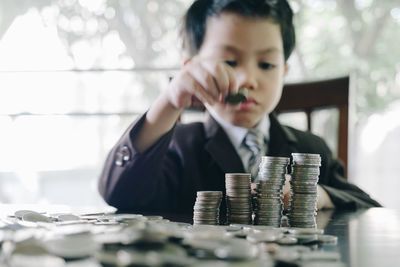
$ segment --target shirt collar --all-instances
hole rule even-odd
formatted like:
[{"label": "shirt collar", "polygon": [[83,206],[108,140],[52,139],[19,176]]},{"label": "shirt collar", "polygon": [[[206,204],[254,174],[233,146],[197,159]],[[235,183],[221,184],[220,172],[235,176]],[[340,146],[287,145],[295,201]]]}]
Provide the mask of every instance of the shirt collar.
[{"label": "shirt collar", "polygon": [[[223,129],[236,149],[238,149],[241,145],[248,131],[248,129],[243,127],[237,126],[234,125],[229,123],[220,117],[214,110],[210,109],[208,109],[208,110],[210,114],[217,122]],[[263,133],[265,139],[269,141],[269,135],[270,121],[268,116],[263,116],[261,120],[254,128]]]}]

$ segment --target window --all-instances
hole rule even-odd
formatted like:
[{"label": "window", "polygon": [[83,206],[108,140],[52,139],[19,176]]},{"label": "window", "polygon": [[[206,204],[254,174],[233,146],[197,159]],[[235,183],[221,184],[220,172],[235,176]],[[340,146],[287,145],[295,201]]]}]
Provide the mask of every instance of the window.
[{"label": "window", "polygon": [[104,205],[97,192],[97,180],[107,153],[126,128],[141,113],[146,110],[174,73],[180,61],[180,45],[177,41],[180,19],[188,1],[80,1],[67,0],[45,3],[28,2],[16,4],[12,1],[2,1],[0,8],[2,20],[0,26],[0,130],[0,201],[4,203],[42,203],[80,205]]},{"label": "window", "polygon": [[[108,1],[82,0],[24,1],[4,0],[0,5],[0,203],[42,203],[80,205],[104,205],[97,192],[97,180],[107,153],[129,124],[151,104],[180,65],[180,44],[177,40],[180,20],[191,0],[112,0]],[[296,14],[297,47],[289,62],[291,66],[287,81],[324,79],[350,73],[357,75],[355,89],[350,100],[353,107],[353,134],[350,138],[349,179],[370,193],[387,207],[399,207],[400,200],[396,191],[399,186],[399,165],[394,162],[400,146],[400,101],[400,66],[397,61],[400,57],[398,28],[400,23],[400,5],[395,1],[354,0],[350,1],[318,0],[291,0],[291,4]],[[323,133],[331,134],[329,122],[337,117],[321,113],[319,117],[320,125],[315,125],[334,149],[335,143]]]}]

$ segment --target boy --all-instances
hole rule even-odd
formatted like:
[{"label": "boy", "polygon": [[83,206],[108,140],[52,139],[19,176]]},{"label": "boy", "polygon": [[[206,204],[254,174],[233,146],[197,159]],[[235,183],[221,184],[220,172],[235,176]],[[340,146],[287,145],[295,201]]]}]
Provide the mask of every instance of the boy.
[{"label": "boy", "polygon": [[[291,8],[285,0],[196,0],[185,15],[183,32],[184,46],[188,59],[180,71],[147,112],[127,130],[108,156],[99,184],[99,190],[107,203],[122,210],[155,213],[168,212],[192,214],[197,191],[208,190],[225,191],[224,173],[249,172],[253,169],[248,162],[252,155],[245,143],[249,130],[257,131],[265,142],[260,149],[263,155],[290,157],[291,152],[318,153],[323,157],[318,189],[318,208],[343,208],[350,209],[371,207],[380,205],[357,187],[347,182],[343,177],[344,173],[342,165],[334,159],[325,143],[317,136],[280,125],[272,112],[280,99],[285,75],[288,70],[286,62],[294,47],[295,39]],[[194,98],[199,99],[211,114],[205,123],[178,124],[177,121],[183,109],[191,105]],[[235,94],[239,88],[248,88],[248,100],[238,105],[227,104],[224,100],[229,93]]]}]

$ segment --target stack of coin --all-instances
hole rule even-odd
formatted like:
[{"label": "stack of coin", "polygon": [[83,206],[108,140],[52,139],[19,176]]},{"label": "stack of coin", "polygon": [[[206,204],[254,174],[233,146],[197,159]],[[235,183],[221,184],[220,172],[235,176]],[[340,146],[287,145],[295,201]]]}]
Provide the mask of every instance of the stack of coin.
[{"label": "stack of coin", "polygon": [[201,224],[206,225],[219,225],[219,208],[221,203],[222,197],[222,191],[198,191],[196,201],[194,207],[193,225],[199,225]]},{"label": "stack of coin", "polygon": [[226,191],[227,215],[227,223],[246,224],[252,224],[251,184],[251,173],[225,173]]},{"label": "stack of coin", "polygon": [[285,176],[287,172],[287,167],[290,161],[290,158],[280,157],[273,157],[263,156],[259,166],[258,180],[256,187],[257,197],[255,203],[255,225],[267,225],[276,227],[280,227],[283,208],[283,201],[282,203],[283,194],[282,189],[285,182]]},{"label": "stack of coin", "polygon": [[292,164],[291,181],[291,198],[288,213],[288,217],[290,226],[295,227],[313,228],[316,227],[316,222],[315,217],[317,214],[317,183],[319,178],[321,162],[321,158],[319,154],[292,153],[293,160]]}]

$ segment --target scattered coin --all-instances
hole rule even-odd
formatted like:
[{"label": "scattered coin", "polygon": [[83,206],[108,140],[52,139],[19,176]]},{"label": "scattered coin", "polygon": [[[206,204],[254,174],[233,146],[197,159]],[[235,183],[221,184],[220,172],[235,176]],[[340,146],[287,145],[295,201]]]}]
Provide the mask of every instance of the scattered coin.
[{"label": "scattered coin", "polygon": [[253,243],[268,242],[275,242],[280,239],[283,238],[283,234],[282,232],[278,230],[273,229],[271,230],[266,230],[254,232],[247,235],[247,240]]},{"label": "scattered coin", "polygon": [[23,215],[30,213],[37,213],[37,212],[30,210],[19,210],[14,213],[15,217],[20,218],[18,219],[22,219]]},{"label": "scattered coin", "polygon": [[301,260],[304,261],[314,261],[318,260],[329,261],[340,261],[341,258],[340,253],[332,251],[326,251],[319,250],[315,251],[311,251],[307,252],[301,254]]},{"label": "scattered coin", "polygon": [[300,228],[292,227],[287,229],[287,232],[293,234],[317,234],[321,235],[324,234],[324,229],[314,228]]},{"label": "scattered coin", "polygon": [[29,212],[22,215],[22,220],[24,221],[33,222],[35,223],[40,222],[51,223],[52,221],[52,219],[39,213],[31,211],[33,212]]},{"label": "scattered coin", "polygon": [[251,244],[245,240],[243,239],[231,239],[227,242],[226,242],[217,248],[214,252],[217,257],[221,259],[228,260],[248,260],[255,259],[258,255],[258,250],[256,246]]},{"label": "scattered coin", "polygon": [[72,214],[61,214],[57,216],[57,219],[60,221],[76,221],[80,220],[80,217]]},{"label": "scattered coin", "polygon": [[293,245],[298,244],[298,239],[295,237],[289,236],[285,236],[277,240],[277,243],[281,245]]},{"label": "scattered coin", "polygon": [[61,257],[65,259],[77,259],[87,257],[94,255],[95,251],[99,249],[100,244],[96,243],[93,237],[90,233],[82,233],[84,234],[70,235],[65,235],[52,237],[44,241],[43,243],[46,250],[55,255]]},{"label": "scattered coin", "polygon": [[[328,263],[341,264],[336,254],[310,253],[310,247],[301,246],[297,244],[335,245],[338,237],[323,234],[323,230],[312,228],[278,228],[267,225],[249,225],[247,207],[251,207],[251,202],[246,199],[249,193],[245,190],[249,185],[250,175],[234,174],[229,176],[227,184],[232,186],[233,190],[228,193],[227,200],[231,201],[232,220],[247,221],[243,223],[234,223],[230,225],[205,225],[170,222],[161,217],[148,217],[137,214],[103,214],[80,216],[80,220],[72,224],[65,224],[72,221],[60,221],[60,215],[68,215],[63,219],[75,219],[67,214],[53,214],[53,218],[44,213],[38,217],[36,212],[25,212],[19,217],[7,217],[17,224],[26,222],[23,216],[32,216],[32,221],[50,220],[47,224],[31,223],[29,227],[7,229],[7,236],[3,236],[2,247],[3,251],[2,255],[9,255],[7,259],[18,266],[58,266],[66,261],[83,262],[92,260],[92,264],[101,264],[109,266],[130,266],[139,265],[174,266],[198,266],[207,262],[213,262],[213,266],[220,266],[225,263],[239,262],[245,266],[258,262],[265,264],[265,257],[271,260],[269,267],[273,266],[273,262],[285,261],[300,264],[311,262],[324,266]],[[198,193],[196,202],[200,208],[198,215],[202,219],[212,215],[208,209],[201,210],[211,203],[221,202],[222,192],[206,191]],[[275,199],[261,201],[261,206],[268,207],[268,202],[274,203]],[[270,196],[270,192],[263,195]],[[4,263],[0,260],[0,265]]]},{"label": "scattered coin", "polygon": [[338,241],[338,237],[333,235],[318,235],[318,242],[322,244],[334,244],[336,245]]}]

